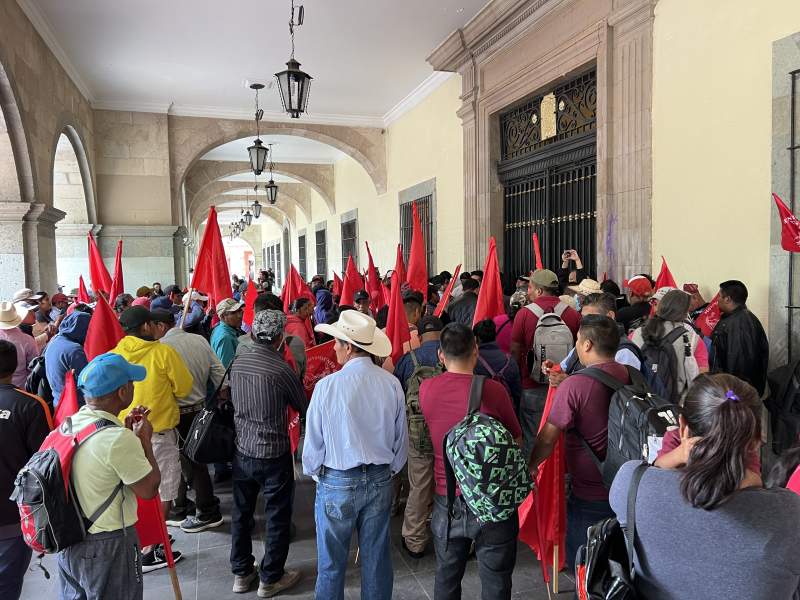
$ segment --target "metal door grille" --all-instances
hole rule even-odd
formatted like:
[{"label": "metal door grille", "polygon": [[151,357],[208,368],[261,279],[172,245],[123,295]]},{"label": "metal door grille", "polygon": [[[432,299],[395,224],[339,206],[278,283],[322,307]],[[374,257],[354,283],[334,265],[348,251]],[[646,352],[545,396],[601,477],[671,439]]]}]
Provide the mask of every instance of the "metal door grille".
[{"label": "metal door grille", "polygon": [[359,264],[358,257],[357,224],[357,220],[353,220],[341,223],[341,236],[342,258],[342,274],[346,271],[347,264],[349,256],[352,256],[355,265],[357,269]]},{"label": "metal door grille", "polygon": [[[436,274],[435,246],[436,248],[432,195],[428,195],[415,200],[425,243],[427,272],[430,277]],[[400,238],[402,246],[404,262],[408,265],[413,233],[413,202],[406,202],[400,206]]]},{"label": "metal door grille", "polygon": [[320,274],[327,279],[328,276],[327,267],[326,229],[316,231],[315,241],[316,261],[316,267],[317,269],[316,274]]},{"label": "metal door grille", "polygon": [[307,262],[306,248],[306,235],[305,234],[298,236],[298,268],[300,276],[303,280],[307,280],[307,267],[306,260]]}]

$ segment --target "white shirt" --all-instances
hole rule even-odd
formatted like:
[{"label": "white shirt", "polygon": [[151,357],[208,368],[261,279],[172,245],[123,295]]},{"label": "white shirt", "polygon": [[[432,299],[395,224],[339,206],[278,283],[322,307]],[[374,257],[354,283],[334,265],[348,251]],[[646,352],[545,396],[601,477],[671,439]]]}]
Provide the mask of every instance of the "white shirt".
[{"label": "white shirt", "polygon": [[316,475],[322,466],[339,470],[345,470],[364,465],[390,465],[392,474],[397,472],[407,463],[407,435],[405,397],[399,380],[364,356],[349,360],[339,372],[331,374],[316,383],[306,418],[306,431],[303,452],[303,470],[308,475]]},{"label": "white shirt", "polygon": [[[187,397],[177,399],[179,407],[195,406],[204,402],[210,391],[214,391],[225,375],[225,369],[205,338],[199,335],[190,333],[180,328],[172,327],[159,342],[170,346],[179,354],[193,378],[192,391]],[[209,391],[209,382],[213,389]]]}]

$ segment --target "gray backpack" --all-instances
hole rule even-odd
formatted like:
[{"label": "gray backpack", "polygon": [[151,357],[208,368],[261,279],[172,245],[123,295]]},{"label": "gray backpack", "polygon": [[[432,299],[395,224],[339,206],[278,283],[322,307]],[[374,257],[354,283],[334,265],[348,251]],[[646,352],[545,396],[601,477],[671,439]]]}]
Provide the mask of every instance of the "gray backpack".
[{"label": "gray backpack", "polygon": [[567,356],[574,345],[574,340],[572,332],[562,319],[562,314],[568,307],[565,303],[559,302],[554,308],[552,312],[545,312],[542,307],[533,302],[525,307],[535,314],[538,320],[529,357],[529,364],[531,368],[530,375],[533,380],[543,384],[547,383],[547,379],[541,370],[542,363],[547,360],[559,363]]}]

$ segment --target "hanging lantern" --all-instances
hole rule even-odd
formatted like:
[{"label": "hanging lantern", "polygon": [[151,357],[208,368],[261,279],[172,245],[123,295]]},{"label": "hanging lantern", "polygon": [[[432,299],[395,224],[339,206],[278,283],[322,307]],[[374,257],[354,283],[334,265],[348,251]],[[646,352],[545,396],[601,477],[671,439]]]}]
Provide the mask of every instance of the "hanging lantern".
[{"label": "hanging lantern", "polygon": [[244,221],[248,227],[251,225],[253,216],[249,209],[244,213]]},{"label": "hanging lantern", "polygon": [[256,198],[252,206],[253,218],[258,219],[259,218],[262,210],[262,206]]},{"label": "hanging lantern", "polygon": [[292,0],[289,27],[291,43],[291,53],[289,61],[286,63],[287,69],[275,74],[279,92],[284,110],[293,118],[297,118],[306,111],[310,89],[311,76],[300,70],[300,63],[294,59],[294,28],[303,24],[304,10],[302,6],[298,7],[297,20],[295,20],[295,12],[294,1]]},{"label": "hanging lantern", "polygon": [[262,140],[257,138],[248,149],[251,168],[256,175],[260,175],[264,170],[267,158],[268,152],[267,148],[263,144]]},{"label": "hanging lantern", "polygon": [[271,178],[265,186],[265,190],[267,195],[268,202],[272,205],[276,204],[278,191],[278,186]]}]

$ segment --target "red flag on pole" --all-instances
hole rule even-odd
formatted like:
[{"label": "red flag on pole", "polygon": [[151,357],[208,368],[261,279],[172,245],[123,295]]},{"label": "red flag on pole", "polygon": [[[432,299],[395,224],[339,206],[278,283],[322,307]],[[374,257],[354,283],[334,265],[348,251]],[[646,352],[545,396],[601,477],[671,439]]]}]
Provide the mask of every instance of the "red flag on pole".
[{"label": "red flag on pole", "polygon": [[411,341],[410,331],[401,295],[401,283],[399,275],[396,270],[392,277],[390,296],[389,309],[387,319],[386,333],[392,343],[392,351],[391,355],[393,364],[397,364],[405,352],[404,344]]},{"label": "red flag on pole", "polygon": [[91,232],[88,233],[88,253],[91,284],[95,295],[102,291],[108,294],[112,286],[112,280],[104,263],[93,236]]},{"label": "red flag on pole", "polygon": [[124,283],[121,258],[122,260],[122,252],[123,242],[120,238],[117,245],[115,260],[114,273],[109,294],[109,301],[111,304],[115,303],[116,297],[120,294],[124,292]]},{"label": "red flag on pole", "polygon": [[334,348],[335,340],[332,340],[323,344],[317,345],[306,350],[306,369],[303,383],[308,400],[311,398],[315,386],[318,381],[328,375],[337,371],[341,368],[337,360]]},{"label": "red flag on pole", "polygon": [[384,298],[381,281],[378,277],[368,242],[365,241],[368,257],[368,265],[366,281],[366,286],[371,298],[370,308],[375,315],[384,304]]},{"label": "red flag on pole", "polygon": [[400,276],[400,283],[401,285],[407,281],[407,276],[406,269],[403,257],[402,246],[398,243],[397,248],[395,270]]},{"label": "red flag on pole", "polygon": [[484,267],[484,276],[479,291],[477,303],[474,316],[473,325],[484,319],[492,319],[497,316],[505,313],[502,288],[498,263],[495,238],[491,237],[489,241],[489,248]]},{"label": "red flag on pole", "polygon": [[90,320],[84,345],[84,350],[88,360],[93,360],[96,356],[111,351],[125,335],[123,330],[115,314],[108,303],[102,296],[98,295],[94,311]]},{"label": "red flag on pole", "polygon": [[284,306],[284,312],[288,314],[291,305],[296,299],[306,297],[314,306],[316,303],[316,298],[293,264],[291,264],[289,272],[281,296]]},{"label": "red flag on pole", "polygon": [[781,236],[781,245],[784,250],[792,252],[800,252],[800,222],[777,194],[773,193],[772,195],[777,206],[782,229]]},{"label": "red flag on pole", "polygon": [[677,288],[677,284],[667,265],[665,258],[662,255],[662,266],[659,274],[656,280],[655,288],[659,289],[663,287],[668,287]]},{"label": "red flag on pole", "polygon": [[333,287],[332,294],[341,298],[343,283],[341,279],[334,270],[333,275]]},{"label": "red flag on pole", "polygon": [[452,293],[455,283],[458,279],[462,264],[459,264],[455,269],[451,279],[449,282],[434,311],[434,316],[439,317],[446,307]]},{"label": "red flag on pole", "polygon": [[[550,456],[540,464],[537,475],[536,487],[519,508],[519,539],[531,547],[537,555],[541,564],[543,578],[546,583],[551,582],[547,566],[553,564],[555,578],[565,563],[566,504],[564,495],[565,481],[564,433],[562,433]],[[543,415],[539,428],[540,432],[549,415],[557,388],[550,386]]]},{"label": "red flag on pole", "polygon": [[79,410],[78,401],[78,396],[74,374],[74,370],[71,369],[66,372],[64,380],[64,385],[56,410],[54,417],[54,426],[58,428],[65,419],[75,414]]},{"label": "red flag on pole", "polygon": [[344,276],[343,287],[339,305],[351,306],[354,305],[354,293],[363,289],[363,282],[359,273],[355,266],[352,255],[349,255],[347,264]]},{"label": "red flag on pole", "polygon": [[532,240],[535,257],[536,270],[544,269],[541,253],[538,235],[537,233],[532,233]]},{"label": "red flag on pole", "polygon": [[423,297],[427,297],[428,279],[425,241],[423,235],[416,202],[412,202],[412,239],[407,272],[407,281],[411,289],[422,293]]},{"label": "red flag on pole", "polygon": [[175,569],[175,563],[170,541],[163,515],[160,496],[156,494],[153,498],[146,500],[137,497],[138,506],[137,511],[137,521],[135,526],[140,542],[140,548],[160,543],[164,546],[166,558],[174,595],[176,599],[182,598],[179,582]]},{"label": "red flag on pole", "polygon": [[702,332],[705,337],[710,337],[714,329],[721,318],[721,313],[719,307],[719,293],[717,293],[708,305],[696,319],[695,324]]},{"label": "red flag on pole", "polygon": [[256,298],[257,300],[258,292],[257,288],[251,277],[250,279],[249,277],[247,290],[245,296],[245,307],[243,315],[243,322],[251,326],[254,318],[254,305]]},{"label": "red flag on pole", "polygon": [[[290,441],[291,452],[294,454],[299,446],[300,432],[300,414],[291,404],[287,404],[287,414],[288,434]],[[296,362],[288,344],[285,344],[283,352],[284,358],[289,365],[295,372],[299,374]]]},{"label": "red flag on pole", "polygon": [[92,303],[82,275],[79,275],[79,284],[77,300],[81,303],[87,304]]},{"label": "red flag on pole", "polygon": [[211,205],[205,228],[198,252],[194,272],[190,286],[191,289],[204,291],[208,296],[211,306],[215,306],[223,300],[232,296],[231,283],[226,256],[224,250],[215,207]]}]

